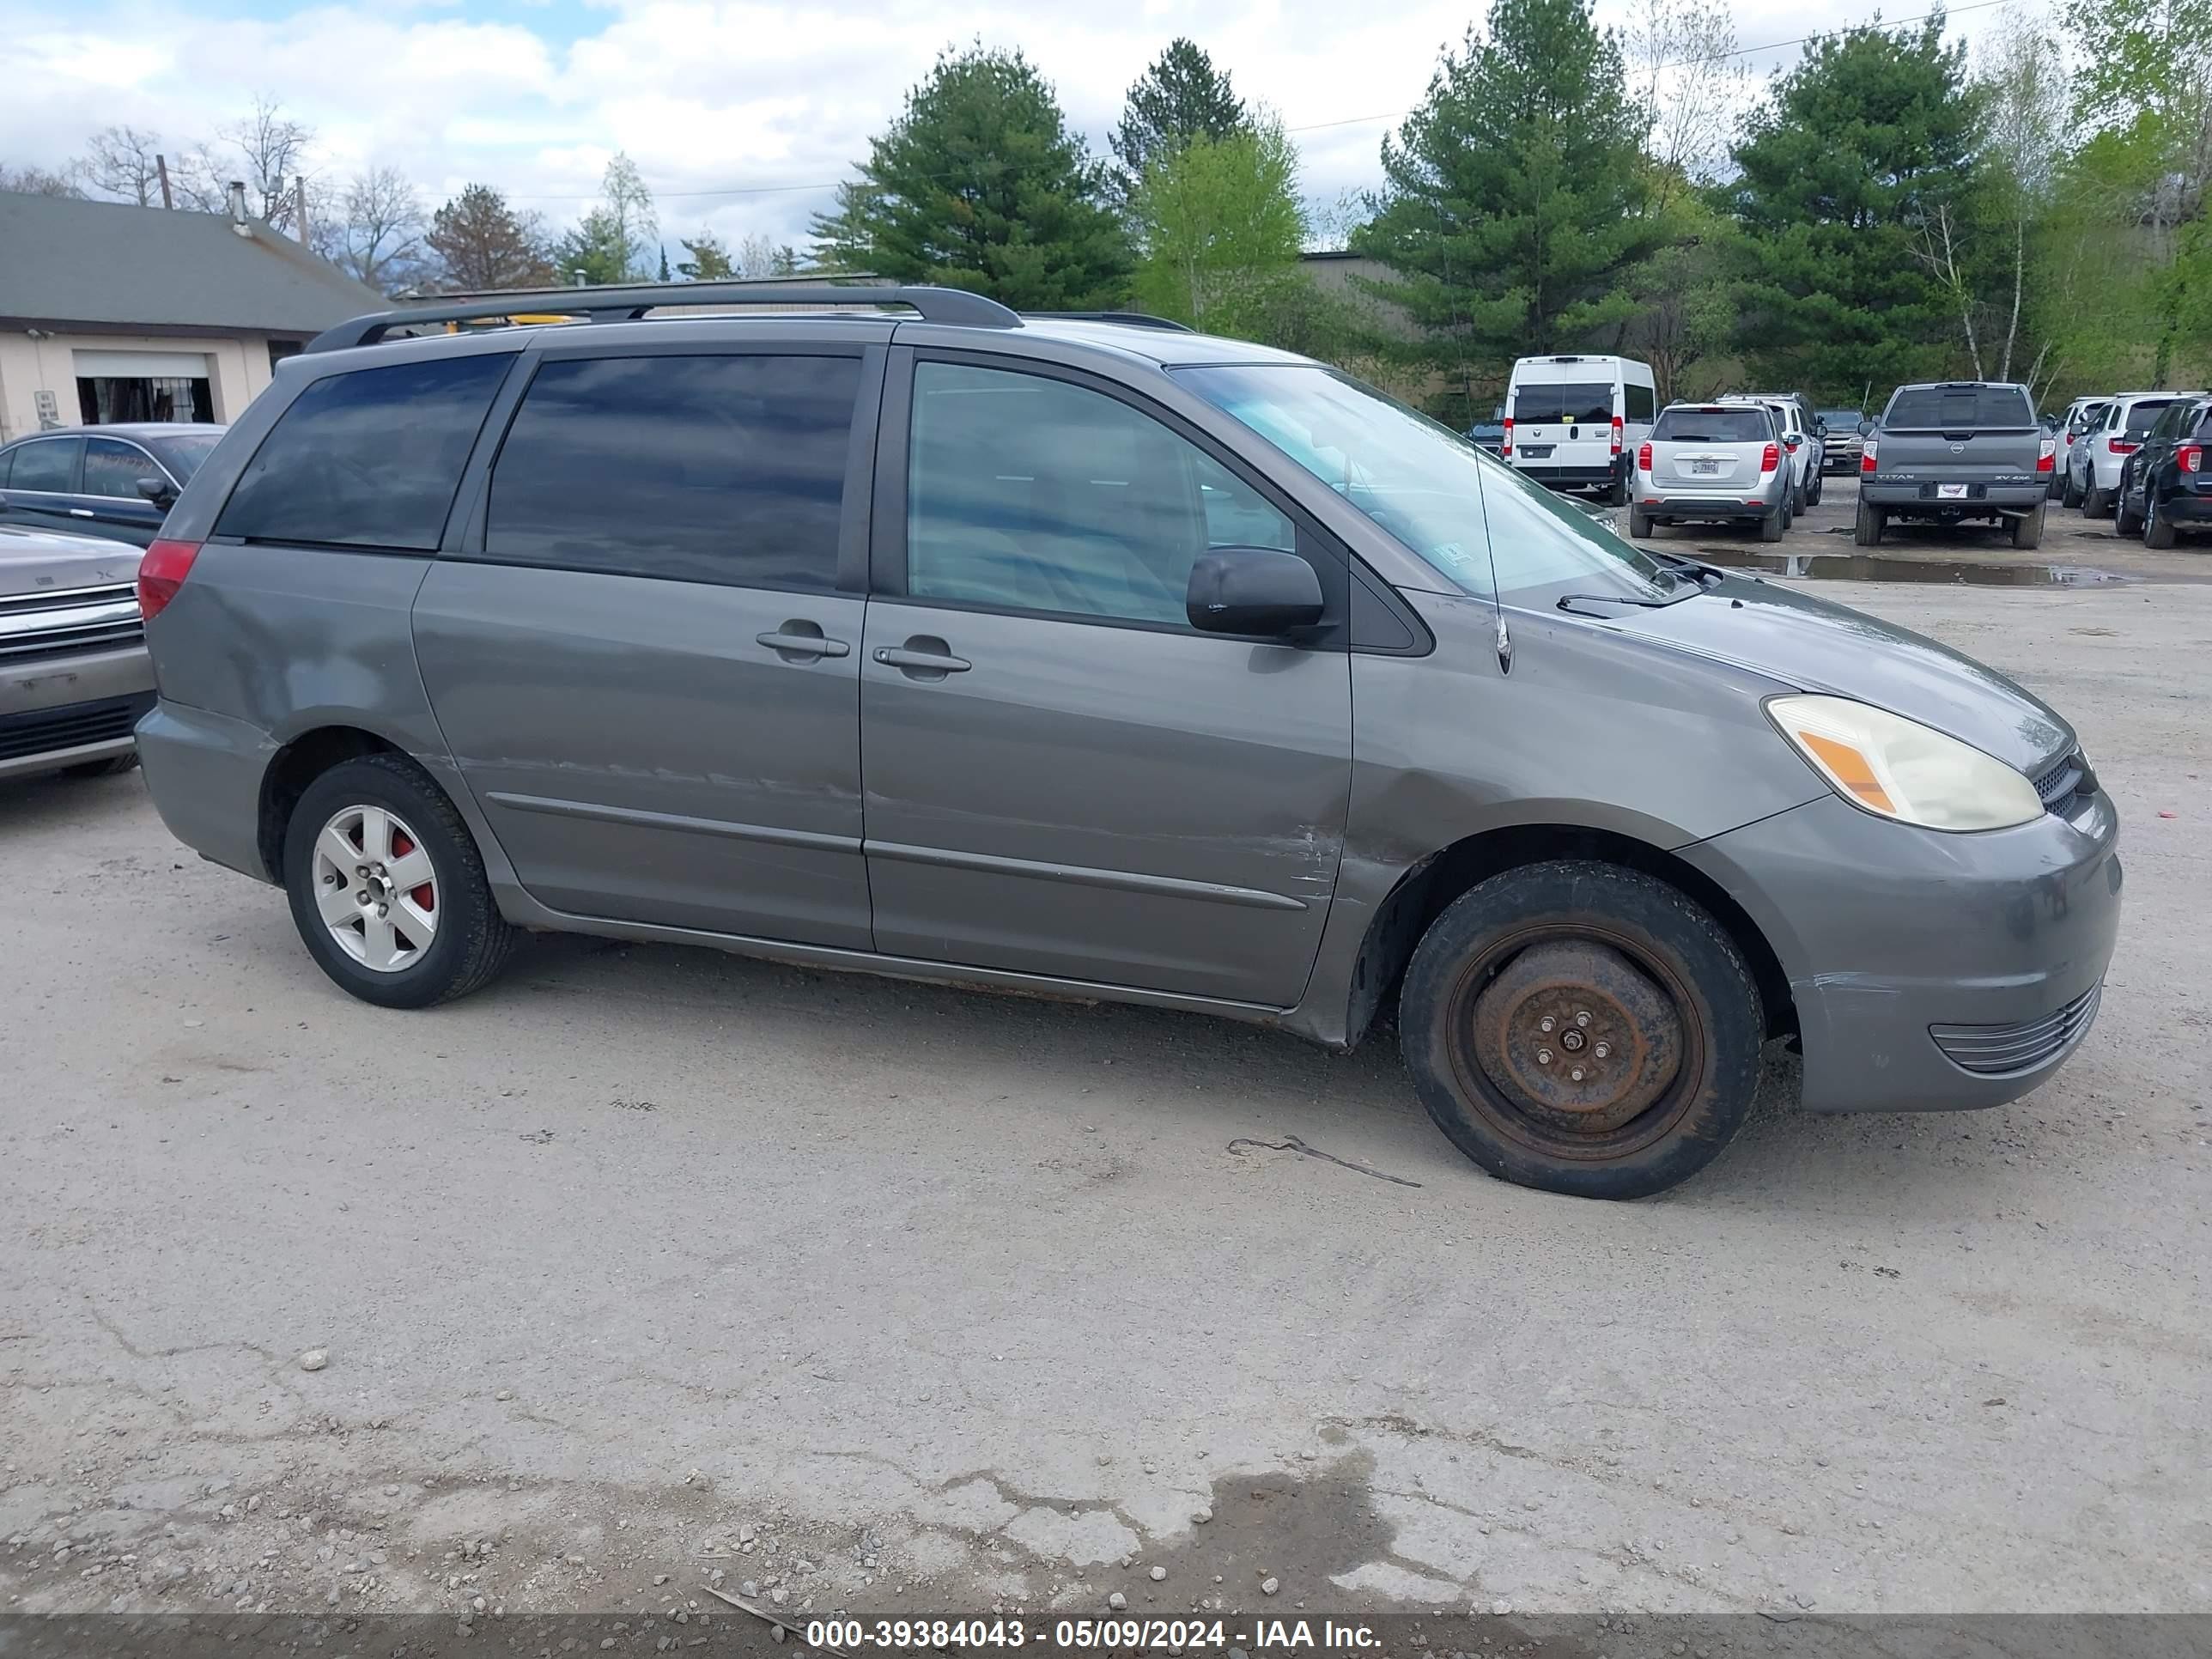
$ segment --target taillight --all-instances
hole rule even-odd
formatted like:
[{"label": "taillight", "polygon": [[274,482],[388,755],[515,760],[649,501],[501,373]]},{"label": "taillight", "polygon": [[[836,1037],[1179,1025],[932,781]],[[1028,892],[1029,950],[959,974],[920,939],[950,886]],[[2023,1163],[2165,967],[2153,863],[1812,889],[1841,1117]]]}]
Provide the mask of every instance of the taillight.
[{"label": "taillight", "polygon": [[1641,471],[1649,474],[1653,469],[1653,446],[1647,442],[1639,447],[1637,455],[1637,466]]},{"label": "taillight", "polygon": [[1509,416],[1503,422],[1504,433],[1501,446],[1501,456],[1510,458],[1513,452],[1513,430],[1516,421]]},{"label": "taillight", "polygon": [[1860,468],[1863,474],[1874,474],[1877,469],[1877,441],[1870,436],[1864,442],[1862,452]]},{"label": "taillight", "polygon": [[2136,441],[2117,437],[2108,440],[2108,450],[2115,455],[2124,455],[2134,453],[2140,447]]},{"label": "taillight", "polygon": [[2179,471],[2193,473],[2201,471],[2203,467],[2203,447],[2192,445],[2180,447],[2177,453],[2177,462]]},{"label": "taillight", "polygon": [[175,596],[189,574],[202,544],[187,541],[158,539],[150,544],[140,562],[136,588],[143,619],[150,622]]},{"label": "taillight", "polygon": [[2039,473],[2055,473],[2055,440],[2045,439],[2041,445],[2036,471]]},{"label": "taillight", "polygon": [[1610,453],[1615,455],[1620,454],[1624,447],[1624,422],[1622,417],[1615,416],[1611,422],[1611,434]]},{"label": "taillight", "polygon": [[1764,447],[1761,457],[1760,470],[1762,474],[1775,471],[1779,465],[1779,449],[1777,444],[1769,441]]}]

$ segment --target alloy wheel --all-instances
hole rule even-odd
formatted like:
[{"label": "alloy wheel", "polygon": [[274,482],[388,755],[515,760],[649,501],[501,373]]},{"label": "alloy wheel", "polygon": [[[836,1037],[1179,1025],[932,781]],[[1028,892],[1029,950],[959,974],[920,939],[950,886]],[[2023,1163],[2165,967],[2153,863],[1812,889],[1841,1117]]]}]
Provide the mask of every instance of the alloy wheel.
[{"label": "alloy wheel", "polygon": [[434,939],[438,924],[438,874],[412,827],[386,808],[364,804],[344,807],[327,820],[313,842],[313,878],[316,906],[331,935],[350,958],[379,973],[398,973],[419,962]]}]

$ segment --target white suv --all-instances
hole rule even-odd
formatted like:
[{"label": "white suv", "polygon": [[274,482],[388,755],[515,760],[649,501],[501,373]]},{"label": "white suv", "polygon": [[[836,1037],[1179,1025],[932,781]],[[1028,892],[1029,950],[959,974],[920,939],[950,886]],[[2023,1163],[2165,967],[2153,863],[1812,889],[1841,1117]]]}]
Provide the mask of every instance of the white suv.
[{"label": "white suv", "polygon": [[2139,447],[2142,439],[2167,406],[2189,394],[2177,392],[2120,393],[2111,398],[2100,419],[2092,422],[2073,445],[2068,457],[2068,474],[2063,499],[2066,504],[2078,505],[2086,517],[2105,516],[2112,511],[2126,458]]},{"label": "white suv", "polygon": [[1794,516],[1820,500],[1824,490],[1823,443],[1812,429],[1804,404],[1796,397],[1755,394],[1732,394],[1719,400],[1723,404],[1757,404],[1771,410],[1782,436],[1791,490],[1790,507]]}]

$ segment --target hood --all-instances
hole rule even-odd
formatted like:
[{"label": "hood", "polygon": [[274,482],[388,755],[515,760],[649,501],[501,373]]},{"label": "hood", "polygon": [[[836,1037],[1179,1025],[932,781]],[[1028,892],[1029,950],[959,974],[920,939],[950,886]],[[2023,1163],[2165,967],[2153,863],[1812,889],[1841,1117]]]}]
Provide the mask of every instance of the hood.
[{"label": "hood", "polygon": [[137,546],[101,538],[0,525],[0,598],[132,583],[143,552]]},{"label": "hood", "polygon": [[1855,698],[1945,732],[2035,777],[2074,747],[2076,734],[2054,710],[2012,680],[1947,646],[1886,621],[1784,586],[1732,574],[1702,594],[1658,609],[1628,611],[1616,623],[1622,630],[1758,672],[1800,690]]}]

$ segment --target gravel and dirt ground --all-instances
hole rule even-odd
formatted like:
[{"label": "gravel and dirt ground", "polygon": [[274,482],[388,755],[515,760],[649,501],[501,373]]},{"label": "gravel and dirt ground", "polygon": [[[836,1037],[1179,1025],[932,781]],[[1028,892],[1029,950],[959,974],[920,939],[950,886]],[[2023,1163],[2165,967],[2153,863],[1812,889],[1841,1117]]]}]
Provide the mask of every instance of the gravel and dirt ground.
[{"label": "gravel and dirt ground", "polygon": [[[2011,671],[2071,716],[2126,819],[2127,918],[2098,1028],[2058,1079],[2009,1109],[1957,1116],[1809,1119],[1781,1065],[1751,1130],[1703,1177],[1660,1200],[1612,1206],[1519,1191],[1480,1176],[1425,1121],[1387,1042],[1339,1058],[1278,1035],[1139,1009],[1055,1005],[777,968],[700,951],[542,940],[489,992],[432,1014],[387,1013],[345,1000],[300,950],[281,896],[177,849],[133,777],[0,785],[7,921],[0,1012],[0,1609],[542,1610],[696,1610],[710,1580],[785,1612],[1131,1608],[1832,1611],[2212,1611],[2212,550],[2148,556],[2061,514],[2036,560],[2153,580],[2048,587],[1822,585]],[[1779,550],[1844,550],[1848,480]],[[1294,1138],[1358,1167],[1248,1145]],[[1988,535],[1969,557],[2020,558]]]}]

